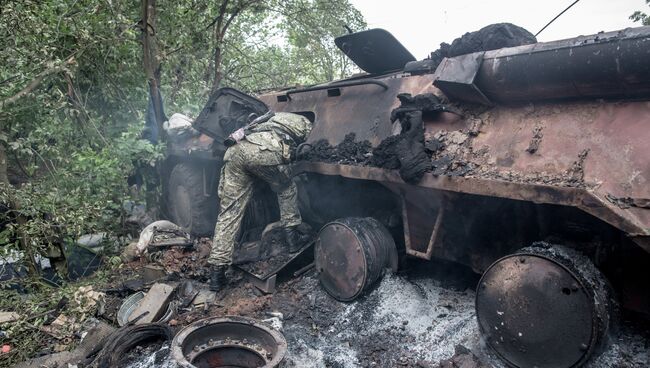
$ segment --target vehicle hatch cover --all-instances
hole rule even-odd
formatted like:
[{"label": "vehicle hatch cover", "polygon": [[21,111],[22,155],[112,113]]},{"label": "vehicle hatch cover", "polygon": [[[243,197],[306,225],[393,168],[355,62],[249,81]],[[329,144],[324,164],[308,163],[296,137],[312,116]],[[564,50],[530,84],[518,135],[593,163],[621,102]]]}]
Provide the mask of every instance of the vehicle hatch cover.
[{"label": "vehicle hatch cover", "polygon": [[[210,99],[193,124],[193,127],[199,131],[215,139],[215,144],[223,146],[223,142],[231,133],[247,124],[251,121],[250,114],[255,114],[259,117],[269,110],[268,106],[256,98],[232,88],[221,88],[214,92],[210,97]],[[225,147],[222,147],[225,153]]]},{"label": "vehicle hatch cover", "polygon": [[337,47],[361,69],[366,72],[373,74],[379,74],[403,69],[406,63],[417,59],[391,34],[387,30],[377,28],[344,35],[336,38],[335,43]]}]

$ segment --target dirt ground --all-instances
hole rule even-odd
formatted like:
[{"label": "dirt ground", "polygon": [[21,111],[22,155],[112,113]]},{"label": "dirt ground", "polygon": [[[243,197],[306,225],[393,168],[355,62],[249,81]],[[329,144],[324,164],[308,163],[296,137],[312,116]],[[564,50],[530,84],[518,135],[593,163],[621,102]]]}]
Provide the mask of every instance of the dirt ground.
[{"label": "dirt ground", "polygon": [[[266,320],[275,312],[282,313],[281,330],[288,342],[288,353],[285,360],[285,367],[331,367],[336,368],[371,367],[464,367],[505,367],[492,356],[480,338],[474,314],[474,287],[479,277],[460,266],[447,263],[431,263],[415,261],[406,269],[395,275],[386,275],[381,282],[354,302],[342,303],[331,298],[320,286],[313,270],[298,278],[280,278],[276,294],[264,295],[244,280],[238,272],[233,273],[233,280],[228,290],[218,294],[216,303],[209,308],[190,311],[175,318],[180,327],[201,318],[218,315],[240,315]],[[620,335],[612,338],[605,352],[586,366],[593,368],[616,367],[650,367],[650,327],[647,322],[623,318]],[[173,367],[172,363],[164,359],[169,350],[167,345],[155,354],[143,355],[140,360],[130,363],[130,368],[161,367]]]}]

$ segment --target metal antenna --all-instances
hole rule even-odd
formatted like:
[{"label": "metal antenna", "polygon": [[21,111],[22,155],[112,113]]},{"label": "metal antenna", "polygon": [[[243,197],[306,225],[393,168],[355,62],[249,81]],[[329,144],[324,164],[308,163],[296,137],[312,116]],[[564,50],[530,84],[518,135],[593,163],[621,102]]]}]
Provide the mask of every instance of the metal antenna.
[{"label": "metal antenna", "polygon": [[581,0],[576,0],[570,5],[556,16],[549,22],[539,31],[535,34],[535,38],[536,37],[551,24],[563,14]]}]

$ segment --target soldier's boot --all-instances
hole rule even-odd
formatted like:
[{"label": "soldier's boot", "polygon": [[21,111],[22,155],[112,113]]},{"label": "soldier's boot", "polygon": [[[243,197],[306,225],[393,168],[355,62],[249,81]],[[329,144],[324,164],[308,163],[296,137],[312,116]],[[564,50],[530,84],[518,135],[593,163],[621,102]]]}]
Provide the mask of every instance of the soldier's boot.
[{"label": "soldier's boot", "polygon": [[215,292],[220,291],[226,287],[227,280],[225,273],[228,267],[224,265],[217,266],[211,266],[211,272],[210,276],[209,285],[210,290],[215,291]]},{"label": "soldier's boot", "polygon": [[285,228],[285,236],[288,246],[290,253],[294,253],[299,251],[305,244],[308,239],[306,235],[301,233],[297,228],[297,226],[294,226]]}]

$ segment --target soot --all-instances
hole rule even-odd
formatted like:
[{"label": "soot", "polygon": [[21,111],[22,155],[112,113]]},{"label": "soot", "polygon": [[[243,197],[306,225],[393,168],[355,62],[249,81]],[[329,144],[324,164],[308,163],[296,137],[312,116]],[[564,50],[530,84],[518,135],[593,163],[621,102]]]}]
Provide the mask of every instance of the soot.
[{"label": "soot", "polygon": [[333,146],[326,140],[322,139],[314,143],[301,152],[299,158],[303,160],[316,161],[341,164],[368,165],[393,170],[398,170],[403,180],[408,183],[417,183],[427,171],[431,171],[431,160],[425,149],[424,137],[423,114],[431,114],[446,111],[453,111],[441,102],[434,94],[424,94],[413,96],[405,93],[397,96],[402,105],[392,111],[390,119],[392,123],[397,125],[395,130],[400,132],[383,140],[374,150],[368,141],[357,142],[355,133],[349,133],[339,145]]},{"label": "soot", "polygon": [[446,57],[452,57],[476,52],[493,50],[506,47],[511,47],[536,43],[537,41],[534,35],[525,29],[510,23],[499,23],[486,26],[477,31],[465,33],[464,35],[454,40],[451,44],[445,43],[440,43],[440,48],[432,52],[430,55],[432,62],[436,67]]}]

